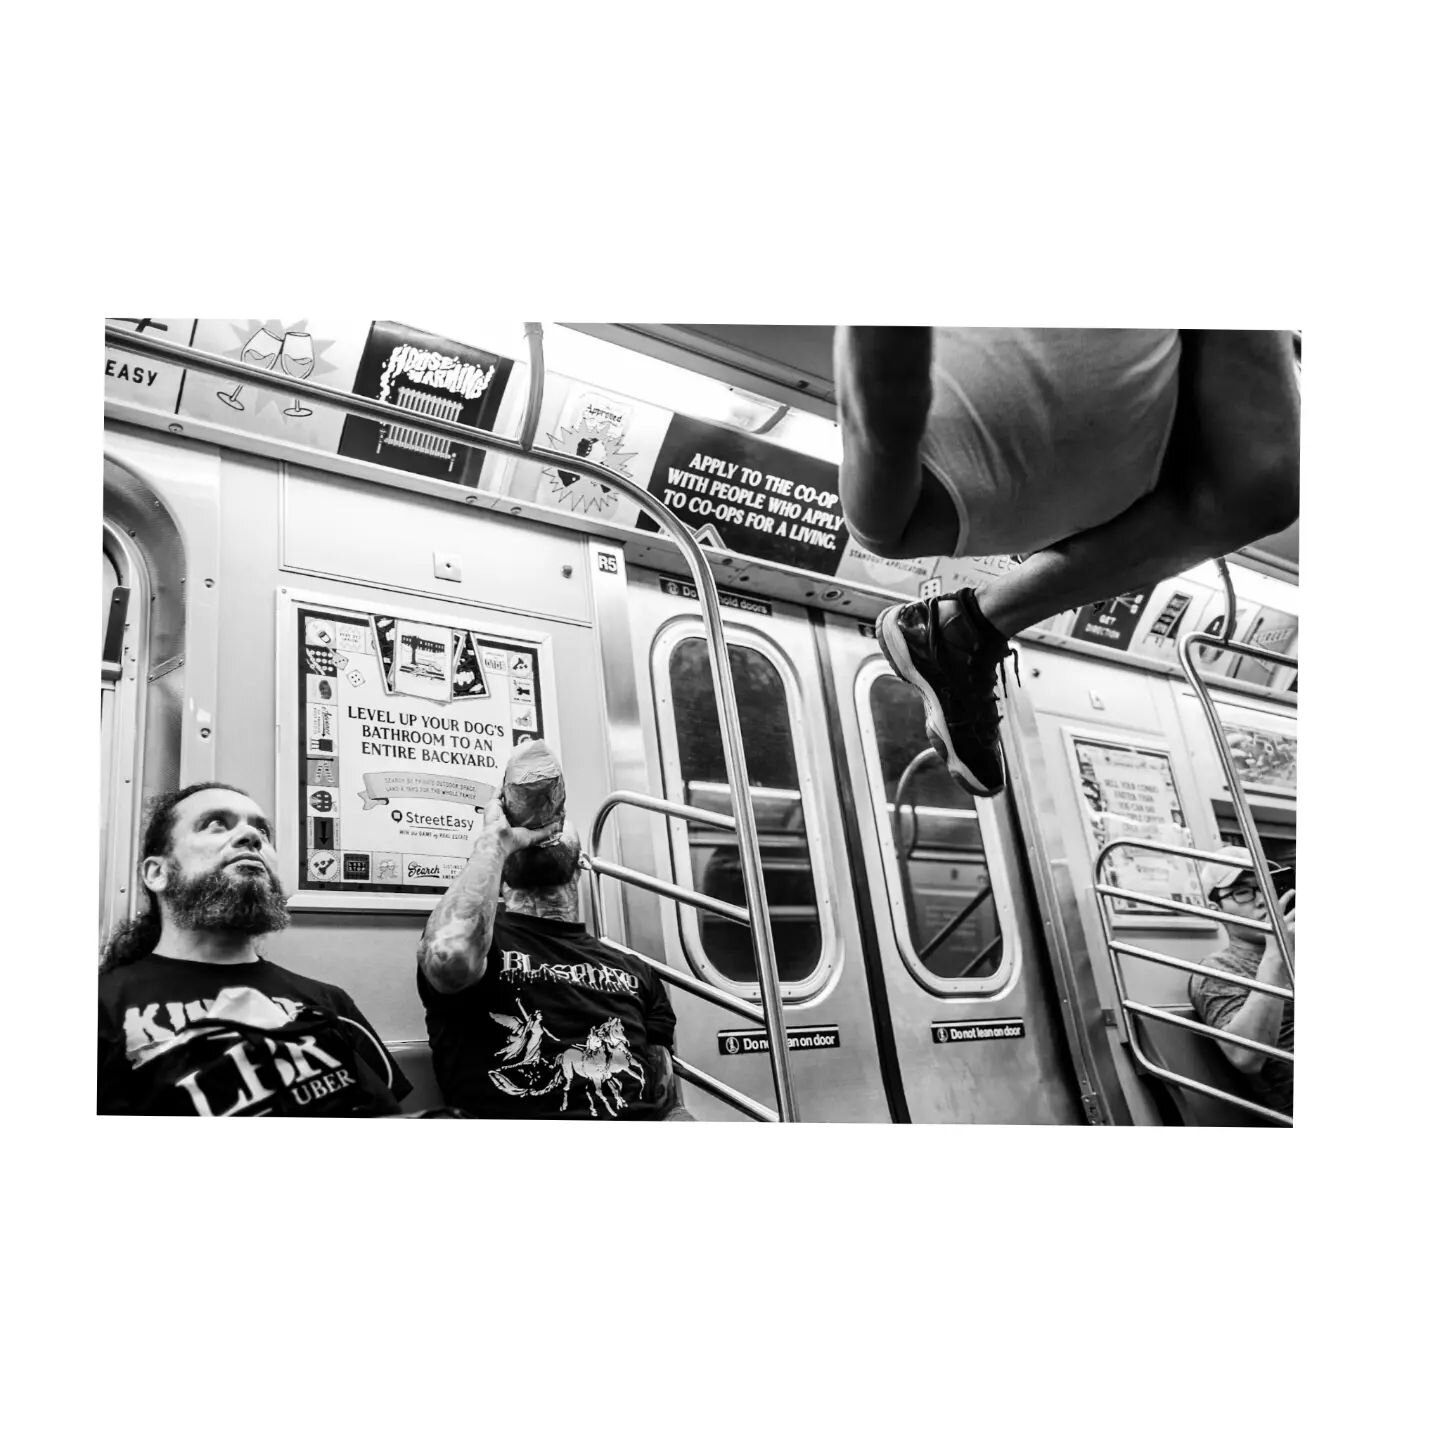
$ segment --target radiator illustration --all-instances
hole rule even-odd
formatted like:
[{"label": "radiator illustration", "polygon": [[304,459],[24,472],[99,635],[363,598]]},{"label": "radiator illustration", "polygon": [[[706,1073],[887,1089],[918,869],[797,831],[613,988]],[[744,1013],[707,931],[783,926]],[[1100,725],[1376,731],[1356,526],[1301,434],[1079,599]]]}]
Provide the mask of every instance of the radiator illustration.
[{"label": "radiator illustration", "polygon": [[[452,442],[442,437],[434,436],[398,422],[380,422],[376,450],[377,455],[387,445],[444,460],[452,470],[456,455]],[[402,409],[424,417],[454,422],[458,420],[463,402],[400,385],[396,403]]]}]

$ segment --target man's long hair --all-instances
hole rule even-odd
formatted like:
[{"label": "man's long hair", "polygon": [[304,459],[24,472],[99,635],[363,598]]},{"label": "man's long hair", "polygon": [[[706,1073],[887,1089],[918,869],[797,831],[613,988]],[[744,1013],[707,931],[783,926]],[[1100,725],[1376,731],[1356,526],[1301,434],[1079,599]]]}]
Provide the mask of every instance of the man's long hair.
[{"label": "man's long hair", "polygon": [[[158,900],[140,879],[141,904],[136,917],[117,924],[103,948],[100,968],[103,973],[134,962],[153,953],[162,931],[163,919]],[[193,794],[210,789],[220,789],[251,797],[239,787],[216,781],[205,781],[159,795],[151,804],[142,838],[137,876],[145,859],[152,856],[168,857],[172,849],[174,812],[178,805]]]}]

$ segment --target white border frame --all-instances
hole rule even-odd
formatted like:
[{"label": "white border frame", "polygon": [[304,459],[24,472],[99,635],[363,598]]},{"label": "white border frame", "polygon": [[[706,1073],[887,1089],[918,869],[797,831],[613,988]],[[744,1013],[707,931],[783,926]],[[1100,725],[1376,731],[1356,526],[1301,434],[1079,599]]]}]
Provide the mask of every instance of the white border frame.
[{"label": "white border frame", "polygon": [[[445,892],[443,885],[432,895],[356,891],[322,892],[300,890],[298,827],[305,819],[299,812],[295,767],[300,757],[298,662],[294,641],[296,610],[303,606],[320,607],[365,623],[378,612],[415,623],[458,629],[458,614],[417,609],[407,603],[390,604],[389,600],[360,601],[348,596],[281,585],[276,590],[276,673],[275,702],[276,824],[282,879],[290,893],[287,903],[290,911],[429,913]],[[487,620],[469,627],[479,633],[532,645],[537,650],[541,704],[549,713],[543,739],[560,757],[552,637],[542,632],[494,624]],[[467,604],[458,611],[478,608]]]}]

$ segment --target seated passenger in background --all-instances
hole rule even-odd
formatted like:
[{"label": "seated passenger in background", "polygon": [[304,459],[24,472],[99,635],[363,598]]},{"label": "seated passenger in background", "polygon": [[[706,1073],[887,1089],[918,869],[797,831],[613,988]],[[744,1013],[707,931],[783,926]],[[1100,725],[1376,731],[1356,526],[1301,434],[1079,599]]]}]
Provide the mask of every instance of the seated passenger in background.
[{"label": "seated passenger in background", "polygon": [[223,1116],[376,1116],[397,1114],[410,1083],[346,992],[267,962],[254,949],[257,938],[289,924],[270,822],[257,804],[236,788],[208,781],[158,797],[144,831],[140,875],[145,897],[139,917],[119,925],[107,944],[99,978],[98,1102],[99,1113]]},{"label": "seated passenger in background", "polygon": [[418,951],[417,987],[423,1001],[437,1079],[447,1103],[479,1118],[693,1120],[681,1102],[671,1062],[676,1020],[663,985],[651,968],[605,949],[581,924],[578,899],[579,837],[564,820],[564,781],[557,761],[541,740],[514,751],[501,790],[487,807],[469,862],[429,917]]},{"label": "seated passenger in background", "polygon": [[931,741],[959,783],[977,796],[995,795],[1006,783],[994,686],[1011,636],[1057,613],[1146,586],[1286,528],[1298,515],[1299,395],[1290,333],[1257,331],[935,329],[923,327],[836,327],[835,372],[843,448],[839,485],[847,526],[857,542],[885,558],[1023,554],[1020,566],[954,594],[890,607],[877,620],[877,634],[890,665],[923,696]]},{"label": "seated passenger in background", "polygon": [[[1201,1022],[1236,1035],[1294,1052],[1294,1003],[1226,981],[1192,975],[1188,994]],[[1202,885],[1209,903],[1222,912],[1256,920],[1267,919],[1264,897],[1259,889],[1249,851],[1230,845],[1219,852],[1235,861],[1231,866],[1212,861],[1201,868]],[[1275,936],[1227,925],[1228,947],[1206,958],[1203,964],[1286,989],[1292,988]],[[1242,1077],[1243,1088],[1257,1103],[1293,1115],[1293,1064],[1219,1040],[1221,1052]],[[1279,897],[1293,954],[1295,917],[1293,890]]]}]

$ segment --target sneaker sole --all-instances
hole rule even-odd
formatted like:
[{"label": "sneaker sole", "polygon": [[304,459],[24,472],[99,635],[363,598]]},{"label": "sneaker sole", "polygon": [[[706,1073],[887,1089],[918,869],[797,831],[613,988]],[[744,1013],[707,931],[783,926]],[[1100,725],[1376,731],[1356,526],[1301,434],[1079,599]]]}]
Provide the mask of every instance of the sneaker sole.
[{"label": "sneaker sole", "polygon": [[925,707],[927,735],[952,777],[971,794],[980,798],[991,798],[1003,792],[1008,778],[1003,751],[999,754],[1002,776],[1000,784],[992,788],[985,785],[970,771],[953,748],[940,699],[932,687],[914,666],[907,643],[898,626],[899,606],[892,606],[879,616],[876,625],[877,638],[883,654],[896,673],[920,693]]}]

